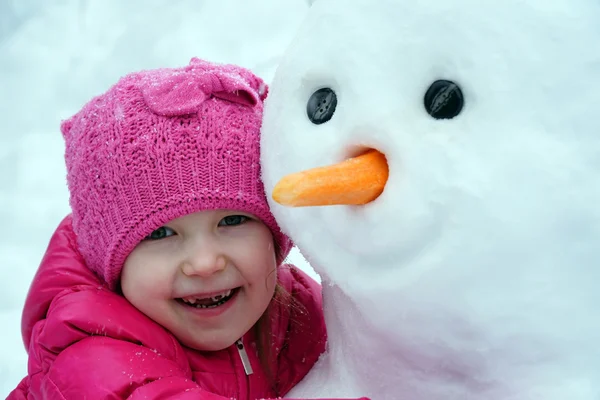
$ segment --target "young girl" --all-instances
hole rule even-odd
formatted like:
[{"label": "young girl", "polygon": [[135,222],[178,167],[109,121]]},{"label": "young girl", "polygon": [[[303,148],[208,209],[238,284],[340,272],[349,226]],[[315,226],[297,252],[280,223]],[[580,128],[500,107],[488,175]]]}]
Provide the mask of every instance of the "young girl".
[{"label": "young girl", "polygon": [[326,337],[319,285],[297,268],[281,265],[291,246],[290,240],[280,231],[267,205],[259,169],[259,133],[266,88],[263,82],[246,69],[193,59],[185,68],[146,71],[126,76],[104,94],[91,100],[80,112],[62,125],[72,213],[58,226],[30,289],[23,312],[22,333],[29,356],[28,374],[8,399],[255,399],[282,396],[304,377],[324,350]]}]

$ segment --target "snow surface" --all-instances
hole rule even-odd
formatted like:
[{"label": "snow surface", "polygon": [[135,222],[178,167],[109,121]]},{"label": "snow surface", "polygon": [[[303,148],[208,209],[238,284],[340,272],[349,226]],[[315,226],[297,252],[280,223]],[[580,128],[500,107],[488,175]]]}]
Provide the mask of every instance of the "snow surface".
[{"label": "snow surface", "polygon": [[[446,400],[453,399],[600,399],[600,127],[600,2],[596,0],[455,0],[444,2],[436,0],[316,0],[274,77],[263,126],[263,167],[269,192],[283,175],[339,161],[361,147],[377,147],[387,155],[391,173],[384,194],[366,207],[287,208],[274,204],[275,216],[323,278],[330,351],[291,395],[296,398],[366,396],[376,399]],[[435,120],[427,114],[422,102],[427,89],[436,79],[453,79],[462,89],[466,104],[461,114],[452,120]],[[306,104],[312,93],[325,86],[334,89],[338,98],[336,113],[328,123],[313,126],[306,116]]]},{"label": "snow surface", "polygon": [[[26,356],[20,336],[20,314],[27,290],[54,229],[69,210],[63,158],[63,143],[59,128],[60,120],[73,114],[91,97],[104,91],[122,75],[135,70],[158,67],[186,65],[193,55],[213,61],[241,64],[270,81],[279,57],[293,35],[308,7],[306,0],[126,0],[57,0],[50,2],[39,0],[5,0],[0,2],[0,140],[0,218],[7,228],[0,243],[0,327],[0,398],[5,398],[26,373]],[[296,249],[289,258],[316,276]]]}]

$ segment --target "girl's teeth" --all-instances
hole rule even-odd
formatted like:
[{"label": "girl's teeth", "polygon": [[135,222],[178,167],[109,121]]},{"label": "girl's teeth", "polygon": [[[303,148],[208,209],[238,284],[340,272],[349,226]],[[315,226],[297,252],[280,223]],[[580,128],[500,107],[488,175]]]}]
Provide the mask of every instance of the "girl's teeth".
[{"label": "girl's teeth", "polygon": [[230,295],[231,294],[231,290],[229,290],[221,294],[212,297],[210,298],[214,301],[218,301]]},{"label": "girl's teeth", "polygon": [[[216,302],[232,294],[232,290],[228,290],[220,294],[210,297],[211,300]],[[182,298],[182,300],[189,304],[194,305],[198,300],[205,299],[203,298],[199,298],[195,296],[191,297],[186,297]]]}]

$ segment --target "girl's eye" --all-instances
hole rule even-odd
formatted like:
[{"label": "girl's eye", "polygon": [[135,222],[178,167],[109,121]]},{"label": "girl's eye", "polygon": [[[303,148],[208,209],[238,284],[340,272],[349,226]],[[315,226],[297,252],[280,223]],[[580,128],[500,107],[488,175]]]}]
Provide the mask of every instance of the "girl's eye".
[{"label": "girl's eye", "polygon": [[147,236],[144,240],[158,240],[174,235],[175,233],[173,230],[167,227],[163,226],[155,230]]},{"label": "girl's eye", "polygon": [[220,226],[233,226],[240,225],[248,221],[249,219],[248,217],[241,215],[232,215],[224,217],[218,224]]}]

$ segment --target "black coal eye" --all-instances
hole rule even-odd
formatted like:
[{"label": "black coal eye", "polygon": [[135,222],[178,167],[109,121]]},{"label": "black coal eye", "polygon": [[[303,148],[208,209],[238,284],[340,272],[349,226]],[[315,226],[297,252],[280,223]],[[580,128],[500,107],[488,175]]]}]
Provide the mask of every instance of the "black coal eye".
[{"label": "black coal eye", "polygon": [[446,80],[437,80],[431,84],[424,97],[424,104],[427,111],[434,119],[451,119],[458,115],[461,111],[464,104],[464,100],[462,92],[459,86],[454,82]]},{"label": "black coal eye", "polygon": [[332,117],[335,111],[337,104],[337,97],[334,91],[329,88],[323,88],[314,92],[311,96],[307,104],[307,116],[311,122],[318,125],[329,121]]}]

